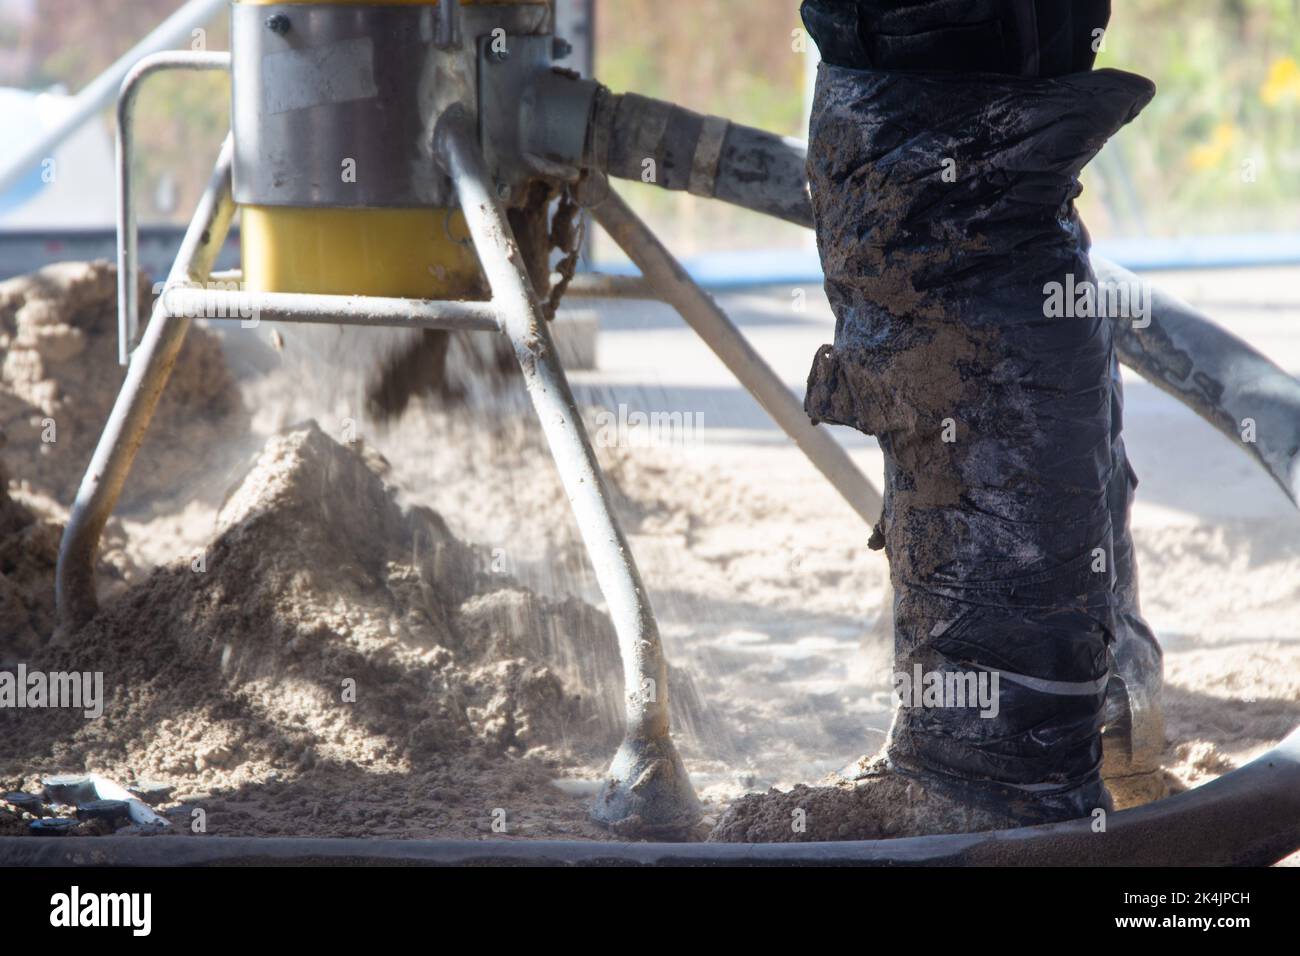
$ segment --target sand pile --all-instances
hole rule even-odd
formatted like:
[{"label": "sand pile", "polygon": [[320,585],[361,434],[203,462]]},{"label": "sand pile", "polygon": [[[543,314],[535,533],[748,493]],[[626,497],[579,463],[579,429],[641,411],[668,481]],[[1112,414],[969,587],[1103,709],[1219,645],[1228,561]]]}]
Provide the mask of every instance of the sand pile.
[{"label": "sand pile", "polygon": [[801,784],[787,791],[772,789],[765,794],[747,794],[732,804],[709,835],[710,842],[799,842],[898,838],[921,834],[968,833],[1014,827],[1019,825],[1011,816],[960,802],[887,770],[883,759],[869,760],[863,768],[867,775],[862,781],[827,780],[823,786],[811,787]]},{"label": "sand pile", "polygon": [[[0,284],[0,428],[9,440],[4,454],[12,473],[30,488],[67,506],[72,500],[122,382],[125,370],[117,364],[116,271],[109,263],[59,263]],[[182,492],[189,497],[211,468],[210,451],[243,432],[248,420],[238,391],[228,371],[217,338],[197,325],[189,333],[122,497],[120,508],[127,511]],[[141,303],[153,301],[146,281],[141,288]]]},{"label": "sand pile", "polygon": [[61,529],[56,523],[41,518],[30,509],[12,498],[8,491],[8,476],[0,466],[0,634],[9,653],[25,657],[35,651],[43,638],[53,632],[55,622],[53,581]]},{"label": "sand pile", "polygon": [[[497,807],[527,832],[588,833],[584,803],[548,785],[564,769],[606,761],[621,732],[621,672],[612,628],[604,615],[584,602],[545,600],[491,569],[491,556],[457,541],[435,511],[417,507],[404,512],[376,473],[388,468],[372,451],[339,445],[312,423],[273,438],[219,512],[217,535],[203,554],[167,565],[107,604],[88,626],[29,665],[47,670],[103,671],[106,702],[102,718],[88,721],[79,711],[9,711],[0,745],[0,788],[31,789],[41,773],[95,771],[125,782],[147,777],[176,787],[175,801],[196,802],[210,812],[207,832],[426,835],[468,834],[489,827]],[[679,707],[694,700],[678,674]]]},{"label": "sand pile", "polygon": [[[0,463],[0,667],[29,659],[53,633],[55,626],[55,573],[59,545],[63,529],[61,522],[63,510],[56,502],[23,486],[11,490],[7,470]],[[128,552],[120,524],[112,521],[105,532],[97,572],[97,583],[102,594],[111,595],[120,591],[128,578],[139,572]]]}]

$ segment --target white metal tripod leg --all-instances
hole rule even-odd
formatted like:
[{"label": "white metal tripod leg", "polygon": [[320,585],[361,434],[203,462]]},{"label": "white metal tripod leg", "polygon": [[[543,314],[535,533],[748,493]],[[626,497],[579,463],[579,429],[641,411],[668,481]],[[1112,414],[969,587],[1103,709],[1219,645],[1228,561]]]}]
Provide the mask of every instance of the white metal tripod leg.
[{"label": "white metal tripod leg", "polygon": [[590,210],[596,219],[636,265],[655,294],[674,307],[735,376],[870,527],[881,517],[882,497],[826,429],[815,428],[800,403],[706,291],[698,286],[646,225],[616,193],[609,189],[605,198]]},{"label": "white metal tripod leg", "polygon": [[[56,599],[60,629],[77,627],[93,616],[97,608],[94,578],[94,567],[100,536],[114,508],[178,356],[190,324],[186,317],[170,315],[160,298],[139,347],[131,358],[127,375],[80,486],[61,542],[56,577]],[[222,147],[211,179],[195,211],[168,279],[168,285],[205,282],[228,233],[235,210],[231,189],[232,143],[229,135]],[[119,274],[119,282],[129,281]]]},{"label": "white metal tripod leg", "polygon": [[229,70],[230,54],[225,52],[167,51],[148,56],[136,63],[124,78],[117,104],[116,164],[117,182],[118,306],[119,364],[126,365],[137,337],[139,273],[138,262],[138,232],[134,196],[135,112],[138,98],[146,80],[160,72],[181,70],[192,71]]},{"label": "white metal tripod leg", "polygon": [[548,330],[547,324],[505,214],[498,203],[477,144],[475,130],[462,110],[452,109],[439,122],[434,145],[453,181],[504,329],[514,346],[528,391],[538,415],[617,631],[625,676],[626,735],[591,813],[599,821],[644,833],[678,833],[700,819],[699,803],[669,734],[667,670],[653,613],[627,542],[610,508],[606,485]]}]

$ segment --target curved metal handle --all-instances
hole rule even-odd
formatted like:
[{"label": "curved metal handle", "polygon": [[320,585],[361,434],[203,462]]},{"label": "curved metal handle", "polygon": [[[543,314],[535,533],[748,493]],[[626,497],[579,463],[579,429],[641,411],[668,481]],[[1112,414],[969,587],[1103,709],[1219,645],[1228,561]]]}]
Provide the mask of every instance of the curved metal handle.
[{"label": "curved metal handle", "polygon": [[169,71],[192,71],[229,70],[232,56],[227,52],[202,52],[166,51],[144,57],[133,66],[123,79],[117,101],[116,116],[117,238],[118,246],[118,359],[120,365],[126,366],[138,336],[139,280],[138,257],[138,232],[135,205],[134,170],[134,122],[136,102],[145,80],[159,73]]}]

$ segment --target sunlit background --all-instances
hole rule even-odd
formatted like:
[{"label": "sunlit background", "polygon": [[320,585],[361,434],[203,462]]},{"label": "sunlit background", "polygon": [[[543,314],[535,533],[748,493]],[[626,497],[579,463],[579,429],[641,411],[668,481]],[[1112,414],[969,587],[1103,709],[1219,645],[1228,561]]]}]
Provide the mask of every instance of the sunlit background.
[{"label": "sunlit background", "polygon": [[[1248,244],[1273,258],[1300,253],[1300,8],[1299,0],[1124,0],[1117,2],[1099,65],[1139,72],[1155,80],[1160,93],[1134,126],[1113,142],[1087,172],[1081,211],[1098,239],[1166,240],[1143,249],[1124,244],[1120,257],[1175,265],[1180,255],[1211,261],[1246,256],[1241,237],[1275,233],[1276,242]],[[561,18],[571,34],[593,29],[595,75],[617,92],[630,90],[801,138],[816,48],[803,37],[794,0],[561,0]],[[0,158],[59,112],[62,98],[79,90],[176,8],[175,0],[0,0]],[[144,92],[140,114],[142,221],[184,223],[207,177],[212,156],[228,122],[224,76],[161,75]],[[57,203],[41,197],[38,171],[0,197],[0,229],[111,224],[111,113],[106,109],[101,122],[85,130],[63,153],[78,175],[62,177]],[[619,184],[678,254],[689,258],[730,249],[808,247],[804,231],[680,193]],[[229,35],[224,12],[195,41],[212,49],[228,49]],[[1201,237],[1193,246],[1167,241]]]}]

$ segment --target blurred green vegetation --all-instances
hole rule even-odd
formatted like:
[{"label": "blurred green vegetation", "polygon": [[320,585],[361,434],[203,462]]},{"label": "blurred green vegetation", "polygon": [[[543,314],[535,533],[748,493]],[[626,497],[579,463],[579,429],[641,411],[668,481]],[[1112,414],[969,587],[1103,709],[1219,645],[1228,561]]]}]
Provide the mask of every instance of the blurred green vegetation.
[{"label": "blurred green vegetation", "polygon": [[[811,45],[802,30],[797,0],[596,0],[596,77],[616,92],[634,92],[671,101],[691,109],[804,139],[806,51]],[[644,184],[617,182],[615,187],[681,257],[712,249],[798,246],[812,241],[808,231],[736,208]],[[613,243],[597,241],[597,255],[614,255]]]},{"label": "blurred green vegetation", "polygon": [[[1116,7],[1098,65],[1140,72],[1157,82],[1158,94],[1130,129],[1120,134],[1106,150],[1114,154],[1093,168],[1084,185],[1100,187],[1083,205],[1096,233],[1163,234],[1300,230],[1300,0],[1121,0]],[[1124,203],[1120,172],[1126,173],[1134,202]]]},{"label": "blurred green vegetation", "polygon": [[[1098,65],[1141,73],[1155,80],[1160,93],[1133,125],[1118,135],[1086,173],[1080,207],[1094,235],[1161,235],[1300,230],[1300,0],[1117,0]],[[798,27],[797,0],[614,0],[598,4],[597,74],[616,91],[633,90],[802,138],[804,56],[792,50],[790,31]],[[645,185],[619,188],[683,255],[702,249],[789,245],[805,241],[798,230],[678,194],[665,194]]]},{"label": "blurred green vegetation", "polygon": [[659,0],[610,0],[597,4],[597,73],[601,81],[617,91],[629,90],[679,103],[697,111],[728,116],[745,123],[789,134],[803,135],[799,128],[804,106],[804,54],[794,51],[792,33],[800,27],[797,2],[790,0],[691,0],[682,3]]}]

